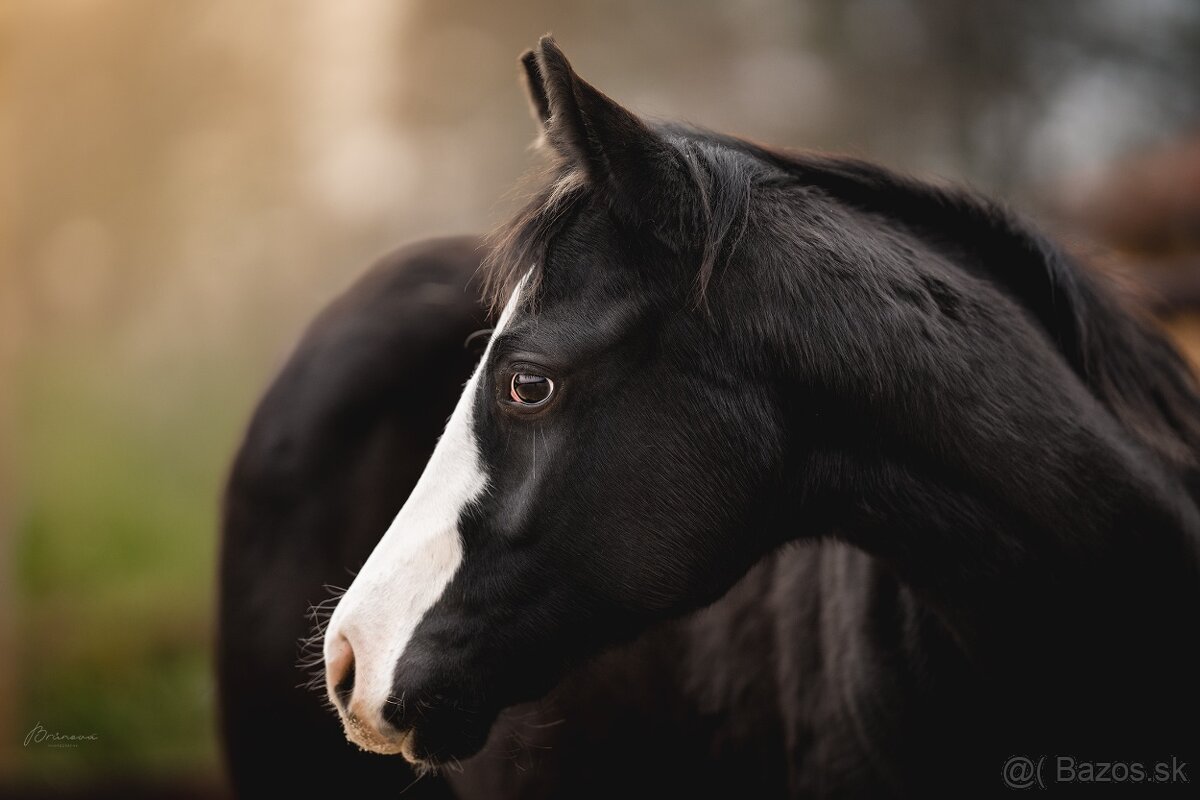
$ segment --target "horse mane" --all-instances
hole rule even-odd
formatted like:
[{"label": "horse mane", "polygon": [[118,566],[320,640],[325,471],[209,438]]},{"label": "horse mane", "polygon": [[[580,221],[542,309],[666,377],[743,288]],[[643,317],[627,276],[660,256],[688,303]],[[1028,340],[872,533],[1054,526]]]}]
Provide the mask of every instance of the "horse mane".
[{"label": "horse mane", "polygon": [[1174,467],[1188,471],[1193,495],[1200,489],[1196,471],[1200,449],[1200,398],[1194,373],[1177,350],[1129,295],[1120,291],[1104,275],[1078,262],[1036,229],[1000,204],[966,189],[932,185],[857,159],[777,151],[729,138],[730,144],[775,166],[847,205],[891,219],[977,276],[988,281],[1029,311],[1078,377],[1126,428]]},{"label": "horse mane", "polygon": [[523,275],[528,272],[526,287],[530,297],[535,297],[540,283],[548,245],[594,194],[594,189],[564,162],[556,161],[545,174],[535,175],[543,187],[534,194],[514,219],[490,233],[485,240],[487,252],[480,267],[483,302],[490,316],[496,316]]},{"label": "horse mane", "polygon": [[[693,242],[697,263],[693,295],[698,306],[704,303],[708,285],[718,267],[736,247],[747,225],[753,185],[769,171],[762,162],[753,162],[727,146],[714,135],[700,134],[690,128],[663,124],[655,127],[674,147],[694,196],[683,210],[677,205],[663,211],[662,218],[685,216],[679,236],[669,236]],[[517,281],[529,271],[527,288],[534,297],[550,243],[583,206],[598,199],[606,200],[605,194],[585,178],[575,165],[551,149],[542,149],[552,157],[547,171],[534,176],[542,186],[512,221],[494,231],[487,239],[488,253],[481,267],[484,302],[492,314],[498,313]]]},{"label": "horse mane", "polygon": [[[1143,310],[1096,271],[1083,266],[1029,224],[996,202],[963,188],[936,186],[854,158],[774,149],[734,137],[671,124],[656,128],[680,150],[698,197],[697,231],[701,244],[695,292],[701,301],[714,270],[734,249],[746,224],[754,182],[782,175],[856,209],[890,219],[979,278],[988,281],[1028,311],[1080,380],[1130,432],[1172,466],[1185,472],[1192,496],[1200,496],[1200,393],[1190,367]],[[490,252],[482,267],[485,296],[494,309],[500,306],[518,277],[532,265],[535,286],[545,259],[545,248],[578,210],[595,197],[597,190],[563,162],[554,164],[551,179],[514,220],[491,237]]]}]

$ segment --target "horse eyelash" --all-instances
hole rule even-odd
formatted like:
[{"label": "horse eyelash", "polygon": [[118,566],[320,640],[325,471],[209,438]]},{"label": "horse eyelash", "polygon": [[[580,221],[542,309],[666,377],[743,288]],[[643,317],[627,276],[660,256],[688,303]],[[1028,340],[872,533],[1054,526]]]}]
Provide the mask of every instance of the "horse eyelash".
[{"label": "horse eyelash", "polygon": [[477,340],[490,338],[494,331],[494,328],[488,328],[477,330],[467,336],[463,343],[463,348],[468,349]]}]

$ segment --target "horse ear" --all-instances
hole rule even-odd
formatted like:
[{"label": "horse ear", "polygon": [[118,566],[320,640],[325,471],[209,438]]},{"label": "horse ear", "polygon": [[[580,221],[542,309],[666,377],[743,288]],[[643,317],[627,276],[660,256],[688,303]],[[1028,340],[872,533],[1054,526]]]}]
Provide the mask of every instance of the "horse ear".
[{"label": "horse ear", "polygon": [[525,85],[529,97],[531,108],[536,120],[544,129],[550,118],[550,107],[545,87],[538,64],[537,56],[533,50],[527,50],[520,56],[520,61],[524,69]]},{"label": "horse ear", "polygon": [[679,222],[679,201],[686,186],[686,172],[678,152],[632,113],[577,76],[562,51],[551,37],[545,36],[539,42],[533,67],[525,62],[532,86],[535,73],[540,80],[540,92],[531,91],[549,143],[561,155],[582,169],[590,181],[612,188],[623,205],[633,210],[644,220],[652,222],[664,233],[670,226],[669,221]]}]

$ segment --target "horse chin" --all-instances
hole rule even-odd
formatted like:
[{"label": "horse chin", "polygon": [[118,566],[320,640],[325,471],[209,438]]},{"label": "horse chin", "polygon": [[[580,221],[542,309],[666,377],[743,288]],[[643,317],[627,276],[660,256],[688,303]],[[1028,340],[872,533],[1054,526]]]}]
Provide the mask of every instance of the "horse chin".
[{"label": "horse chin", "polygon": [[438,761],[418,756],[414,744],[416,736],[415,732],[410,730],[402,737],[397,749],[391,752],[400,754],[411,766],[419,777],[429,773],[435,772],[440,765]]},{"label": "horse chin", "polygon": [[373,752],[399,755],[412,766],[418,774],[437,771],[446,766],[457,768],[461,760],[471,757],[482,750],[487,741],[496,718],[494,715],[485,720],[473,715],[469,718],[448,719],[435,724],[420,724],[406,731],[382,747],[369,747]]},{"label": "horse chin", "polygon": [[435,750],[427,750],[417,744],[419,733],[415,730],[409,730],[390,738],[384,738],[371,734],[351,721],[347,721],[345,732],[348,740],[363,751],[381,755],[400,756],[412,766],[418,775],[437,772],[443,766],[457,764],[459,760],[475,754],[483,746],[460,743],[439,747]]}]

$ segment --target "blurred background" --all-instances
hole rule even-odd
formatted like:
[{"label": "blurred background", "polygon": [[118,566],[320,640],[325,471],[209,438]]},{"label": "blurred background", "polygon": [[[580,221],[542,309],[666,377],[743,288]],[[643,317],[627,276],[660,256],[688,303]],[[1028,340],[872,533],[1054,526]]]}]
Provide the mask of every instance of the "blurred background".
[{"label": "blurred background", "polygon": [[[511,188],[529,164],[534,129],[517,79],[516,56],[553,30],[582,75],[641,113],[679,118],[773,143],[850,152],[924,175],[964,181],[1009,201],[1144,285],[1158,313],[1193,355],[1200,349],[1200,64],[1200,4],[1192,0],[1019,0],[981,4],[946,0],[536,0],[502,3],[474,0],[2,0],[0,15],[0,794],[87,794],[104,786],[218,797],[223,792],[214,723],[210,654],[218,498],[225,468],[250,410],[307,319],[376,257],[406,239],[487,230],[516,205]],[[96,736],[65,749],[26,739],[39,724],[49,731]]]}]

